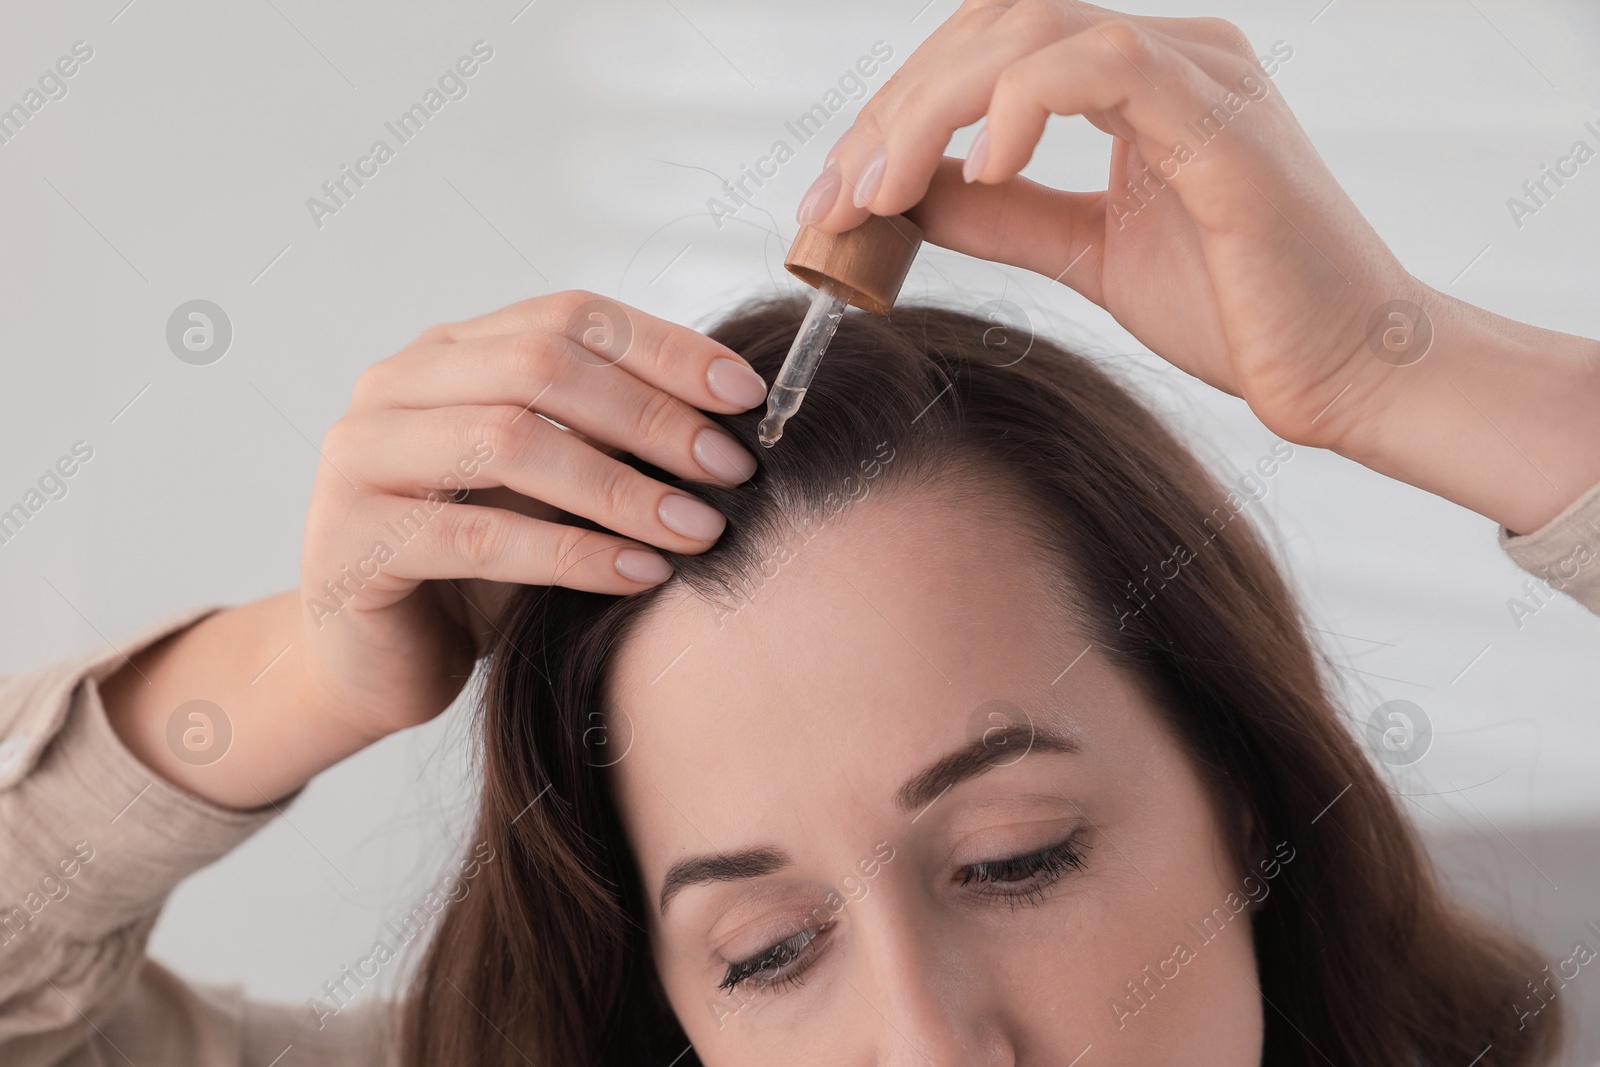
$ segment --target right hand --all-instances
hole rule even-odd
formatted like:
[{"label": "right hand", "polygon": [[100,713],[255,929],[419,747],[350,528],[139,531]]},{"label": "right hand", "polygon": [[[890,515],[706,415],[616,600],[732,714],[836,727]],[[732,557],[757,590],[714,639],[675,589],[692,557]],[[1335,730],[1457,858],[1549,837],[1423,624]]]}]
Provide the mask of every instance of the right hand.
[{"label": "right hand", "polygon": [[[1107,311],[1137,339],[1178,368],[1247,402],[1266,427],[1290,442],[1347,451],[1416,421],[1419,374],[1378,359],[1370,346],[1371,316],[1390,300],[1432,306],[1439,297],[1409,274],[1340,186],[1237,27],[1219,19],[1131,16],[1078,0],[966,0],[868,100],[803,203],[801,215],[824,233],[842,232],[874,214],[908,213],[930,244],[1029,269],[1072,288]],[[1094,191],[1057,190],[1021,177],[1054,115],[1080,115],[1112,137],[1106,188]],[[942,155],[955,131],[981,119],[969,162]],[[1429,382],[1421,390],[1459,408],[1460,396],[1445,383]]]},{"label": "right hand", "polygon": [[[349,409],[327,434],[309,508],[301,564],[300,686],[304,702],[369,740],[429,720],[451,703],[500,626],[499,617],[516,585],[553,585],[620,595],[650,587],[671,574],[663,558],[638,542],[685,554],[705,551],[721,533],[726,520],[709,505],[671,490],[613,457],[623,450],[679,477],[734,486],[754,473],[756,460],[698,409],[734,414],[763,402],[767,386],[742,357],[702,334],[578,290],[530,299],[476,319],[430,328],[398,354],[372,366],[358,380]],[[576,514],[618,533],[586,531],[562,521]],[[461,503],[447,498],[463,486],[472,490]]]}]

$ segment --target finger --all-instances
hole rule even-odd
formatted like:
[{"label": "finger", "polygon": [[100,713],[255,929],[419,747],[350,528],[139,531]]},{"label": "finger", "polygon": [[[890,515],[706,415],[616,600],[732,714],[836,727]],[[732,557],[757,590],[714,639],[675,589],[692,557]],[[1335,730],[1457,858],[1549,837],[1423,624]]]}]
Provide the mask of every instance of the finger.
[{"label": "finger", "polygon": [[1142,28],[1158,33],[1167,45],[1184,55],[1219,82],[1235,84],[1242,73],[1260,72],[1260,64],[1248,36],[1237,26],[1225,19],[1209,17],[1165,18],[1139,17],[1131,20]]},{"label": "finger", "polygon": [[[831,209],[814,225],[831,233],[859,225],[869,213],[894,214],[914,204],[955,129],[982,116],[999,65],[1040,46],[1027,35],[1038,32],[1039,18],[1032,13],[1052,11],[1048,4],[1026,2],[1015,5],[963,5],[867,103],[836,155],[842,186]],[[915,159],[906,158],[903,143],[897,149],[908,114],[920,114],[934,97],[963,101],[955,111],[969,114],[932,133],[922,129],[923,139],[916,144]],[[1009,60],[996,54],[1009,41]]]},{"label": "finger", "polygon": [[[375,610],[404,597],[418,582],[435,579],[483,579],[488,581],[564,587],[608,594],[627,594],[655,584],[671,572],[665,560],[655,551],[614,535],[532,518],[501,509],[401,496],[377,496],[365,499],[354,517],[358,526],[376,531],[376,538],[354,562],[339,569],[342,582],[359,583],[363,608]],[[623,567],[636,568],[653,560],[661,579],[634,580],[617,569],[620,555]]]},{"label": "finger", "polygon": [[943,158],[923,199],[906,213],[921,229],[927,242],[987,260],[1015,265],[1038,273],[1070,287],[1097,304],[1104,304],[1100,280],[1104,249],[1106,193],[1102,192],[1071,192],[1052,189],[1018,176],[994,184],[968,183],[962,178],[962,159]]},{"label": "finger", "polygon": [[1118,177],[1114,194],[1109,190],[1105,226],[1107,238],[1118,236],[1127,242],[1140,241],[1159,242],[1159,253],[1155,258],[1163,272],[1173,272],[1180,277],[1203,277],[1207,272],[1195,226],[1176,194],[1146,160],[1138,146],[1119,138],[1113,145],[1111,174]]},{"label": "finger", "polygon": [[[757,459],[694,405],[673,394],[670,381],[665,388],[594,357],[592,351],[560,333],[532,332],[470,339],[450,345],[432,345],[375,365],[361,376],[350,411],[353,415],[398,408],[416,409],[459,406],[511,406],[542,414],[594,442],[623,450],[686,479],[739,484],[756,471]],[[665,366],[651,375],[657,379],[682,377]],[[637,369],[650,369],[642,358]]]},{"label": "finger", "polygon": [[[1038,51],[1008,68],[998,80],[986,120],[989,145],[986,158],[975,179],[995,183],[1016,174],[1028,161],[1050,115],[1113,111],[1136,134],[1132,141],[1145,158],[1169,158],[1160,177],[1174,187],[1195,222],[1205,228],[1225,228],[1244,213],[1259,217],[1259,199],[1249,202],[1242,198],[1256,195],[1247,177],[1262,170],[1262,155],[1239,130],[1252,116],[1236,116],[1221,133],[1202,143],[1192,130],[1197,118],[1211,115],[1226,92],[1189,60],[1148,33],[1123,20],[1111,20]],[[1172,150],[1180,144],[1191,162]]]},{"label": "finger", "polygon": [[[841,181],[842,193],[835,194],[835,201],[850,207],[858,178],[865,163],[882,143],[903,98],[909,89],[924,82],[946,66],[947,58],[960,54],[973,37],[1004,15],[1012,0],[981,3],[969,0],[935,29],[904,61],[898,70],[870,96],[851,125],[832,147],[824,163],[825,170],[831,163],[842,169]],[[846,226],[833,222],[837,216],[828,214],[812,224],[832,233]],[[864,208],[850,211],[850,226],[858,224],[868,214]],[[830,205],[824,204],[818,207],[826,212]]]},{"label": "finger", "polygon": [[[1236,27],[1222,19],[1130,16],[1073,0],[1066,3],[1026,0],[1013,6],[964,7],[941,28],[958,27],[935,51],[919,48],[896,76],[873,96],[835,152],[841,168],[841,190],[827,214],[814,225],[831,232],[860,224],[869,211],[888,215],[906,209],[920,198],[953,133],[985,112],[998,75],[1009,64],[1053,42],[1112,20],[1130,22],[1229,83],[1256,65],[1246,36]],[[1105,132],[1131,139],[1132,133],[1112,113],[1088,111],[1085,118]],[[866,208],[854,205],[855,192],[875,183],[869,175],[879,149],[883,151],[882,177]]]},{"label": "finger", "polygon": [[[478,318],[438,327],[422,336],[431,340],[459,343],[499,336],[533,333],[557,333],[585,349],[592,365],[617,366],[701,409],[729,413],[747,410],[765,401],[767,384],[740,354],[699,332],[587,291],[573,290],[522,301]],[[417,347],[426,350],[437,346],[425,344]]]},{"label": "finger", "polygon": [[[924,58],[919,50],[900,72],[898,88],[886,84],[864,109],[848,144],[839,150],[843,191],[819,227],[831,230],[857,226],[869,212],[886,215],[905,211],[920,199],[954,132],[984,115],[998,77],[1007,66],[1053,42],[1109,19],[1122,18],[1117,12],[1072,0],[1065,4],[1050,0],[1024,0],[1015,4],[965,6],[949,21],[960,24],[957,33],[937,52]],[[873,178],[873,167],[881,165],[881,178]],[[855,205],[855,199],[865,199],[865,206]]]},{"label": "finger", "polygon": [[989,107],[994,88],[1002,72],[1022,58],[1075,32],[1083,18],[1069,16],[1053,3],[1024,2],[1010,8],[967,42],[964,48],[903,93],[894,104],[873,158],[865,162],[850,186],[855,190],[851,207],[884,215],[902,212],[920,200],[953,132],[980,119]]},{"label": "finger", "polygon": [[514,407],[449,407],[423,410],[394,409],[369,413],[351,421],[346,433],[368,445],[348,450],[357,454],[337,460],[358,480],[397,496],[421,496],[432,489],[445,492],[501,486],[634,539],[684,554],[702,552],[719,536],[727,523],[721,513],[696,497],[670,488],[619,460],[606,456],[544,419]]}]

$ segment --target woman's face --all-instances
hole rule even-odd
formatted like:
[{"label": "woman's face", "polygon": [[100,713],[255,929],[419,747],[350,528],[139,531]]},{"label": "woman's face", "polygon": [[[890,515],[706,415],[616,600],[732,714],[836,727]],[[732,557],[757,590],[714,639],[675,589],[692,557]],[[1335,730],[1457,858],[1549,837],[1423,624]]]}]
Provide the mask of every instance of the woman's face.
[{"label": "woman's face", "polygon": [[807,539],[778,547],[745,600],[717,605],[668,590],[620,652],[613,669],[608,741],[627,753],[613,766],[618,803],[642,874],[657,968],[678,1017],[704,1064],[1045,1064],[1055,1067],[1182,1062],[1200,1067],[1258,1065],[1263,1025],[1247,906],[1271,890],[1260,872],[1236,870],[1207,791],[1150,700],[1097,649],[1071,632],[1040,580],[1037,551],[992,520],[921,494],[862,500]]}]

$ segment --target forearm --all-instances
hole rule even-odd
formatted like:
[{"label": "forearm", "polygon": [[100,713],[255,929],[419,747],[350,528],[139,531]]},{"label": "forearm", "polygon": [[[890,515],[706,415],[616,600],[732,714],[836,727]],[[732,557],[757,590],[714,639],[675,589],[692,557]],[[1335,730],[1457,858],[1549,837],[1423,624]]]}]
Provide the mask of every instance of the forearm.
[{"label": "forearm", "polygon": [[[375,740],[357,735],[317,710],[302,684],[298,592],[290,592],[218,612],[141,652],[100,685],[108,720],[126,747],[153,772],[186,791],[223,806],[242,810],[257,808],[295,791],[314,775]],[[179,713],[176,729],[171,724],[180,707],[194,700],[206,700],[221,710],[220,722],[204,708],[197,709],[205,720]]]},{"label": "forearm", "polygon": [[1450,500],[1522,534],[1538,529],[1600,480],[1600,342],[1518,323],[1427,288],[1423,293],[1435,338],[1426,356],[1408,366],[1384,367],[1370,395],[1373,409],[1382,411],[1335,451],[1373,469]]},{"label": "forearm", "polygon": [[197,608],[158,621],[110,646],[0,680],[0,718],[12,743],[0,765],[0,1062],[9,1067],[39,1067],[96,1062],[232,1067],[275,1061],[292,1041],[294,1064],[363,1067],[384,1063],[383,1005],[350,1006],[308,1028],[306,1008],[242,1000],[236,989],[190,983],[146,957],[147,940],[169,895],[185,878],[229,853],[276,815],[270,806],[238,811],[211,804],[152,772],[117,734],[103,705],[103,684],[117,666],[137,680],[122,656],[149,663],[144,653],[164,638],[220,617]]}]

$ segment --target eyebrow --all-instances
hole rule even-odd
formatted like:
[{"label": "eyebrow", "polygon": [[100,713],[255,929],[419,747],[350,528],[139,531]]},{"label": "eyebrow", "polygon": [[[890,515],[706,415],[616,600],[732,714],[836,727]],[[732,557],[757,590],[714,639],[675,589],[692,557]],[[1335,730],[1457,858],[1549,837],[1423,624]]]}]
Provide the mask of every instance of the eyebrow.
[{"label": "eyebrow", "polygon": [[[1082,749],[1077,740],[1066,734],[1038,724],[1016,724],[992,731],[951,752],[906,782],[895,794],[897,807],[908,812],[926,808],[956,784],[976,777],[993,768],[1017,762],[1023,757],[1009,755],[1020,749],[1024,756],[1033,752],[1073,755]],[[734,852],[695,856],[677,862],[667,872],[659,896],[659,910],[664,913],[669,902],[684,888],[716,882],[744,881],[762,877],[791,866],[794,860],[783,850],[768,846],[758,846]]]},{"label": "eyebrow", "polygon": [[668,871],[659,895],[659,908],[664,913],[669,902],[678,892],[687,887],[721,881],[737,881],[758,878],[775,872],[791,865],[792,860],[787,853],[773,847],[756,847],[735,852],[698,856],[679,861]]},{"label": "eyebrow", "polygon": [[[904,811],[911,812],[926,808],[955,785],[980,775],[993,768],[1013,764],[1030,753],[1075,754],[1082,748],[1074,737],[1046,726],[1029,722],[1014,724],[991,730],[942,758],[907,782],[896,794],[896,803]],[[1011,756],[1019,750],[1023,755]]]}]

